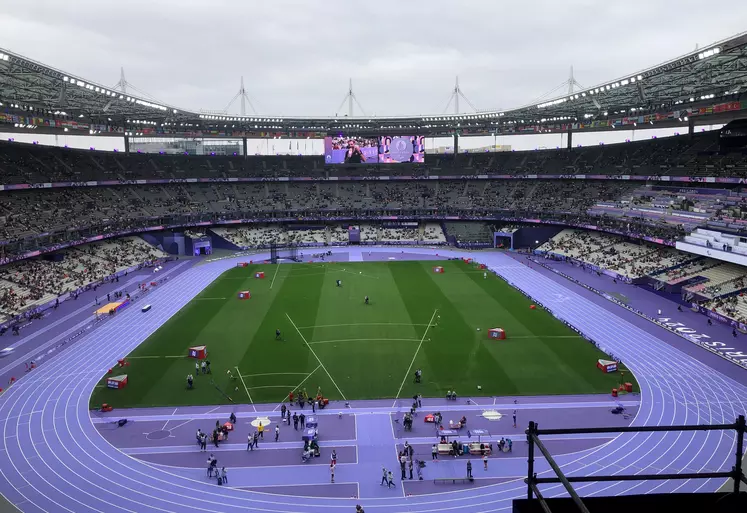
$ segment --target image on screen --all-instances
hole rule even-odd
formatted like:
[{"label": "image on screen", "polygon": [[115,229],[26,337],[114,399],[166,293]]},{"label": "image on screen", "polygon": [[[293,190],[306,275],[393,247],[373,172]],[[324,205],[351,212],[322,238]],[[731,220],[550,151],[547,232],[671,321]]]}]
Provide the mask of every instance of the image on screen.
[{"label": "image on screen", "polygon": [[425,147],[424,149],[425,140],[423,136],[380,136],[378,142],[380,163],[401,163],[405,162],[420,163],[424,163]]},{"label": "image on screen", "polygon": [[326,137],[324,141],[325,147],[325,164],[374,164],[378,163],[378,138],[352,137],[341,137]]}]

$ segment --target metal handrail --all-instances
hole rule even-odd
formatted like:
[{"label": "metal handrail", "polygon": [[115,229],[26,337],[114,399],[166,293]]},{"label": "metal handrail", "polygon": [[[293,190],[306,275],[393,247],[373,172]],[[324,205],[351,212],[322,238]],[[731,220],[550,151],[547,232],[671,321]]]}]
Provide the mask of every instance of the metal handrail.
[{"label": "metal handrail", "polygon": [[[527,485],[527,499],[532,500],[536,497],[545,513],[551,513],[549,506],[540,492],[538,484],[561,483],[565,488],[581,513],[589,513],[588,509],[571,484],[577,482],[645,481],[650,480],[678,480],[724,478],[732,478],[734,482],[733,493],[739,494],[741,482],[747,484],[747,479],[742,468],[742,461],[744,454],[744,437],[747,427],[744,415],[740,415],[732,424],[664,426],[641,426],[563,429],[539,429],[537,423],[531,421],[526,431],[528,446],[528,472],[525,481]],[[565,476],[539,437],[543,435],[606,433],[708,431],[718,430],[734,430],[737,434],[736,462],[731,471],[692,473],[651,474],[592,476]],[[539,449],[557,477],[538,478],[534,471],[535,457],[535,448]]]}]

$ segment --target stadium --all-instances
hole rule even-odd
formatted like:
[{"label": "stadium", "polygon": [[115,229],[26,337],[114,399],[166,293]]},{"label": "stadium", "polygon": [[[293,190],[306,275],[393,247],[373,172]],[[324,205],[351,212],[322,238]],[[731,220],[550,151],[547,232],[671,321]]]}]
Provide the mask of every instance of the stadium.
[{"label": "stadium", "polygon": [[[328,512],[647,511],[746,511],[744,440],[747,409],[747,282],[747,32],[584,89],[570,77],[567,91],[518,108],[460,113],[459,101],[469,103],[457,82],[450,98],[454,113],[413,116],[362,116],[351,82],[341,116],[263,116],[246,113],[243,79],[240,114],[179,108],[138,93],[123,80],[112,88],[0,47],[0,133],[0,264],[0,336],[1,510],[30,512],[187,511]],[[471,140],[555,134],[564,146],[524,151],[477,148]],[[645,134],[635,141],[580,146],[579,139],[626,130]],[[116,142],[111,151],[39,142],[43,137]]]}]

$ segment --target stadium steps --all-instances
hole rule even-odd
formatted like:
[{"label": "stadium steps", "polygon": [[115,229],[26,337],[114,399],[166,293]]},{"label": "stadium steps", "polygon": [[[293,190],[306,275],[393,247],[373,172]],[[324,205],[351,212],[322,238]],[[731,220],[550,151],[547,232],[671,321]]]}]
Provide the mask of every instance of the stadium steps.
[{"label": "stadium steps", "polygon": [[89,159],[97,169],[106,174],[108,174],[109,171],[100,164],[97,160],[90,156],[88,156]]},{"label": "stadium steps", "polygon": [[54,159],[67,171],[73,176],[74,172],[72,168],[66,163],[55,153],[54,155]]}]

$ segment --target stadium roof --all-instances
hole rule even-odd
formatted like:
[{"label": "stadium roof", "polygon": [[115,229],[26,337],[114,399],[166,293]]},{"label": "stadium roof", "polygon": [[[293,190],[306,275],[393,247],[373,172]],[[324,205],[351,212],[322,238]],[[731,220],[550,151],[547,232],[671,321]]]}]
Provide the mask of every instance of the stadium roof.
[{"label": "stadium roof", "polygon": [[415,130],[419,133],[443,134],[456,129],[471,133],[519,131],[521,126],[599,120],[621,115],[630,116],[670,111],[678,106],[686,107],[738,100],[747,92],[747,31],[686,54],[653,67],[630,73],[587,89],[552,98],[544,102],[501,111],[494,110],[461,114],[376,117],[340,117],[326,116],[310,117],[244,116],[183,109],[150,99],[131,95],[56,69],[0,48],[0,101],[6,111],[114,125],[135,131],[144,126],[174,127],[169,133],[221,127],[230,122],[235,129],[289,131],[339,131],[364,133],[397,130]]}]

